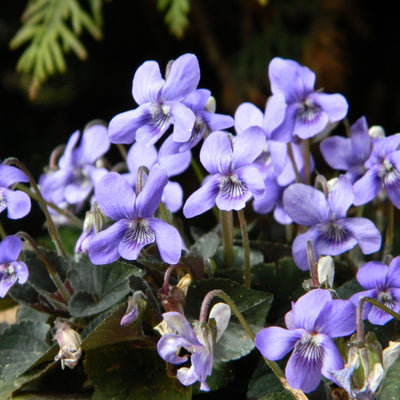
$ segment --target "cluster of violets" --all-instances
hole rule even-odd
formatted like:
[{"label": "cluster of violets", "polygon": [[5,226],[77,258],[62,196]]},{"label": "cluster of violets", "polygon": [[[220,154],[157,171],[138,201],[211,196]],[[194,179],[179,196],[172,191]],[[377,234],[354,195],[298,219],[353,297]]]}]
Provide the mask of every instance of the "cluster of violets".
[{"label": "cluster of violets", "polygon": [[[165,207],[172,213],[182,210],[184,217],[191,218],[202,214],[215,207],[222,211],[243,210],[249,201],[257,214],[271,214],[281,225],[296,224],[300,227],[292,245],[293,259],[300,270],[310,269],[310,250],[317,261],[323,256],[339,256],[358,245],[363,255],[373,254],[381,249],[381,234],[371,220],[349,211],[351,207],[381,201],[400,209],[400,135],[385,136],[382,129],[368,127],[365,116],[359,119],[349,128],[348,136],[327,136],[347,114],[349,104],[341,94],[327,94],[315,88],[316,76],[310,69],[290,60],[275,57],[269,65],[270,96],[263,111],[250,103],[240,104],[233,117],[215,113],[215,101],[209,90],[199,88],[200,68],[195,54],[185,54],[168,64],[164,77],[157,62],[148,60],[138,68],[133,78],[132,95],[138,107],[116,115],[107,125],[96,121],[71,136],[65,148],[57,148],[52,155],[49,167],[39,180],[39,188],[44,199],[62,209],[81,213],[89,203],[82,234],[76,245],[76,253],[86,253],[94,265],[108,264],[120,259],[137,260],[146,246],[156,243],[162,261],[171,265],[177,264],[186,248],[179,232],[172,222],[155,216],[157,209]],[[339,371],[346,371],[345,362],[335,343],[335,338],[351,335],[356,329],[356,307],[361,297],[371,297],[396,312],[400,312],[400,256],[388,262],[370,261],[358,268],[357,279],[365,290],[346,300],[336,299],[333,291],[314,287],[296,301],[285,317],[286,328],[276,326],[268,327],[257,333],[254,344],[264,357],[272,361],[282,359],[292,350],[285,372],[289,386],[308,392],[315,390],[323,376],[340,386],[347,387]],[[231,311],[227,304],[219,303],[210,312],[209,319],[193,327],[181,311],[165,311],[157,348],[161,358],[173,364],[186,364],[178,369],[177,378],[186,386],[200,381],[202,390],[208,390],[206,379],[212,372],[214,346],[228,325]],[[29,182],[28,176],[18,168],[2,163],[0,167],[0,212],[7,210],[8,219],[20,219],[30,212],[30,198],[25,192],[15,189],[16,184]],[[0,296],[4,297],[15,282],[24,283],[28,278],[28,267],[18,259],[23,244],[17,235],[4,237],[0,245]],[[185,171],[193,162],[191,149],[200,145],[199,159],[207,174],[194,194],[185,193],[179,183],[171,179]],[[343,174],[329,181],[318,174],[314,187],[311,182],[316,163],[310,152],[310,140],[320,143],[320,150],[327,165]],[[386,324],[393,316],[368,303],[363,310],[363,318],[377,325]],[[112,144],[128,149],[124,166],[110,167],[104,157]],[[372,389],[367,386],[348,393],[355,398],[364,398]],[[66,222],[65,217],[49,206],[49,211],[58,225]],[[124,324],[136,318],[137,310],[131,306],[130,315],[125,316]],[[187,352],[183,355],[178,351],[182,348]]]}]

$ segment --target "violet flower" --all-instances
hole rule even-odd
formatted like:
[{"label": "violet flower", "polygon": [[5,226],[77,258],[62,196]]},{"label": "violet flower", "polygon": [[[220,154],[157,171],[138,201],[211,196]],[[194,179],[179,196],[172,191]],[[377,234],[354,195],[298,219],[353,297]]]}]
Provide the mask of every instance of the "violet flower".
[{"label": "violet flower", "polygon": [[216,105],[214,97],[211,96],[211,92],[206,89],[197,89],[186,97],[183,103],[191,109],[195,115],[195,123],[189,139],[183,143],[179,143],[178,151],[181,152],[189,150],[196,146],[203,138],[208,136],[211,133],[218,130],[223,130],[232,127],[234,123],[232,116],[215,113]]},{"label": "violet flower", "polygon": [[202,186],[189,197],[184,205],[183,212],[187,219],[201,214],[210,209],[215,205],[222,210],[239,210],[244,208],[247,201],[252,197],[259,198],[265,194],[265,186],[261,174],[253,163],[264,147],[265,138],[261,129],[255,126],[248,128],[245,132],[233,138],[225,132],[219,131],[213,133],[204,141],[200,153],[200,161],[211,175],[206,177]]},{"label": "violet flower", "polygon": [[[387,307],[398,313],[400,312],[400,255],[391,261],[389,266],[381,262],[375,261],[366,262],[357,272],[357,280],[365,290],[354,294],[349,300],[357,305],[361,297],[372,297]],[[394,317],[369,303],[365,303],[363,315],[364,319],[368,318],[371,323],[377,325],[384,325]]]},{"label": "violet flower", "polygon": [[344,368],[344,362],[333,340],[335,338],[349,335],[355,331],[356,325],[356,308],[350,301],[337,299],[332,300],[329,290],[315,289],[302,296],[292,305],[292,309],[285,316],[286,329],[277,326],[267,327],[258,332],[255,338],[255,345],[264,357],[273,361],[280,360],[293,349],[294,350],[289,359],[285,371],[286,379],[291,387],[307,392],[311,392],[318,387],[322,376],[335,381],[331,372]]},{"label": "violet flower", "polygon": [[346,138],[341,136],[333,136],[328,138],[321,142],[320,147],[321,152],[325,160],[330,167],[334,169],[346,171],[346,175],[352,183],[359,179],[366,171],[364,164],[369,157],[372,150],[373,138],[369,135],[367,122],[365,117],[361,117],[350,127],[350,138]]},{"label": "violet flower", "polygon": [[[276,104],[280,103],[285,112],[285,116],[283,122],[272,133],[272,138],[278,140],[286,142],[291,142],[294,135],[302,139],[306,139],[314,136],[321,132],[331,123],[337,122],[345,117],[348,109],[348,105],[346,100],[341,94],[327,94],[314,89],[316,76],[309,68],[299,65],[296,61],[282,59],[277,57],[272,60],[269,65],[269,77],[271,86],[271,90]],[[278,113],[278,119],[281,119]]]},{"label": "violet flower", "polygon": [[[173,311],[162,314],[167,327],[167,331],[159,340],[157,346],[157,350],[161,358],[172,364],[179,365],[187,362],[190,357],[191,365],[189,368],[185,367],[178,368],[177,377],[182,384],[186,386],[190,385],[197,381],[200,382],[200,390],[206,391],[210,390],[205,379],[212,373],[214,346],[227,328],[230,319],[231,313],[230,307],[224,303],[218,303],[211,308],[208,323],[196,323],[193,329],[183,314]],[[181,348],[185,349],[190,354],[180,355],[179,354]]]},{"label": "violet flower", "polygon": [[329,255],[333,256],[341,254],[358,244],[364,254],[370,254],[378,251],[381,245],[381,236],[377,228],[369,219],[360,217],[346,218],[347,211],[354,201],[354,194],[351,183],[343,174],[326,196],[320,191],[304,184],[296,183],[289,186],[285,191],[283,197],[284,208],[293,221],[301,225],[310,226],[308,231],[297,236],[293,243],[292,249],[294,261],[300,269],[305,270],[309,268],[307,256],[307,241],[312,241],[316,259],[321,255]]},{"label": "violet flower", "polygon": [[391,201],[395,207],[400,209],[400,152],[399,148],[400,144],[400,134],[391,136],[380,139],[376,139],[373,143],[373,147],[371,155],[365,163],[365,167],[369,170],[358,180],[354,184],[355,199],[353,204],[359,205],[365,204],[371,200],[384,188]]},{"label": "violet flower", "polygon": [[90,195],[95,185],[103,175],[107,173],[106,168],[99,168],[95,165],[96,161],[108,151],[110,144],[108,139],[107,128],[101,124],[96,123],[89,125],[84,131],[80,143],[78,144],[81,135],[79,131],[74,132],[71,136],[67,144],[63,154],[60,158],[58,164],[59,169],[46,175],[42,175],[39,182],[41,191],[45,199],[63,208],[67,204],[75,205],[82,204]]},{"label": "violet flower", "polygon": [[105,215],[115,221],[113,225],[95,235],[91,240],[89,246],[89,257],[94,264],[106,264],[114,262],[120,257],[130,260],[137,259],[143,247],[156,241],[162,260],[167,263],[175,264],[179,261],[181,253],[181,239],[177,230],[172,226],[153,216],[160,202],[163,190],[167,182],[167,175],[164,168],[157,164],[151,168],[143,189],[136,195],[133,189],[125,179],[117,173],[111,172],[105,175],[96,186],[95,195],[99,207]]},{"label": "violet flower", "polygon": [[18,258],[23,246],[20,237],[13,235],[4,237],[0,244],[0,297],[5,297],[9,289],[14,285],[17,280],[20,285],[27,281],[29,274],[28,268],[24,262],[18,260]]},{"label": "violet flower", "polygon": [[[133,143],[128,153],[126,161],[130,173],[124,174],[123,175],[133,188],[136,184],[137,172],[142,165],[150,169],[156,163],[162,165],[166,171],[169,178],[182,173],[189,167],[191,159],[191,153],[189,150],[175,153],[170,151],[170,146],[174,147],[174,143],[170,135],[161,146],[159,152],[154,145],[148,146],[138,142]],[[183,190],[179,183],[168,180],[167,185],[165,186],[161,200],[168,208],[172,213],[176,212],[182,207],[183,199]]]},{"label": "violet flower", "polygon": [[174,127],[173,136],[175,141],[180,142],[188,141],[191,136],[196,117],[192,110],[183,103],[184,99],[196,89],[200,79],[200,70],[197,58],[192,54],[184,54],[169,64],[165,81],[162,77],[157,61],[147,61],[138,68],[133,78],[132,95],[139,107],[135,109],[121,113],[112,118],[109,124],[109,135],[111,143],[120,143],[131,144],[136,140],[142,143],[153,144],[164,134],[172,123]]},{"label": "violet flower", "polygon": [[31,206],[30,197],[24,192],[10,188],[14,184],[20,182],[29,182],[29,179],[26,174],[19,169],[8,165],[0,164],[0,213],[6,209],[8,218],[13,219],[19,219],[25,217],[30,212]]}]

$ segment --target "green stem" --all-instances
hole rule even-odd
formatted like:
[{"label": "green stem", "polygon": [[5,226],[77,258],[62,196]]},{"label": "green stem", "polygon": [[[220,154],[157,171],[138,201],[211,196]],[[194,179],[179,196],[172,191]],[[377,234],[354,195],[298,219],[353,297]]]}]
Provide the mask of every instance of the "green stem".
[{"label": "green stem", "polygon": [[[78,218],[66,210],[59,208],[58,206],[51,202],[44,200],[47,206],[51,208],[55,211],[61,215],[65,217],[75,226],[80,229],[83,229],[83,222]],[[25,186],[21,184],[17,184],[16,187],[17,189],[22,191],[29,195],[33,200],[38,201],[38,197],[31,191]]]},{"label": "green stem", "polygon": [[[201,307],[199,320],[202,322],[207,322],[208,309],[211,301],[213,297],[218,297],[225,301],[229,305],[239,322],[254,343],[255,335],[244,317],[228,294],[223,291],[219,289],[209,291],[204,298]],[[295,400],[308,400],[305,394],[300,390],[294,389],[288,384],[283,372],[277,363],[268,359],[264,358],[266,363],[275,375],[279,380],[284,388],[288,391]]]},{"label": "green stem", "polygon": [[294,171],[297,183],[301,183],[302,182],[300,174],[296,163],[293,151],[292,144],[289,142],[287,145],[288,154],[292,164]]},{"label": "green stem", "polygon": [[310,158],[311,154],[310,153],[310,141],[311,140],[308,139],[304,140],[304,141],[303,162],[304,160],[304,176],[305,178],[304,183],[308,185],[310,185],[311,179],[311,175]]},{"label": "green stem", "polygon": [[3,240],[7,235],[7,234],[2,224],[1,223],[0,221],[0,235]]},{"label": "green stem", "polygon": [[47,227],[51,238],[56,247],[57,251],[63,258],[67,259],[67,255],[62,244],[59,234],[53,221],[48,210],[46,202],[43,197],[34,178],[33,177],[30,172],[22,162],[16,158],[11,157],[6,159],[3,163],[6,165],[14,164],[26,174],[33,189],[37,197],[37,200],[41,207],[44,215],[47,222]]},{"label": "green stem", "polygon": [[220,210],[220,217],[222,232],[223,244],[224,264],[225,268],[233,268],[233,216],[232,211],[226,211]]},{"label": "green stem", "polygon": [[237,211],[240,227],[242,237],[243,247],[244,269],[244,285],[247,289],[251,287],[251,279],[250,256],[250,249],[247,225],[243,209]]},{"label": "green stem", "polygon": [[387,201],[388,209],[387,226],[386,228],[385,243],[383,255],[383,260],[384,260],[391,254],[393,241],[394,229],[394,207],[391,201]]},{"label": "green stem", "polygon": [[63,298],[67,305],[71,297],[63,282],[58,273],[46,256],[43,254],[31,236],[26,233],[21,231],[16,234],[18,236],[23,239],[28,241],[38,256],[45,266],[48,273],[54,284]]}]

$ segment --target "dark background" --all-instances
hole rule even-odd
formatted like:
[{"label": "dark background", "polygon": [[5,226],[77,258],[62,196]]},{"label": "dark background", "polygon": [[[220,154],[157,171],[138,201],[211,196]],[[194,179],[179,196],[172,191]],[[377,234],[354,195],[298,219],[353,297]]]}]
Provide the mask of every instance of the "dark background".
[{"label": "dark background", "polygon": [[[11,51],[8,44],[21,25],[20,18],[27,0],[1,1],[0,10],[0,108],[1,132],[0,161],[12,155],[22,160],[37,179],[48,162],[50,153],[57,145],[65,143],[75,130],[82,129],[89,121],[99,118],[108,121],[116,114],[136,107],[131,94],[131,85],[134,72],[144,61],[151,59],[158,61],[163,70],[168,61],[186,52],[195,53],[199,59],[202,76],[200,86],[210,89],[217,100],[217,112],[232,114],[243,101],[251,101],[263,109],[267,97],[270,93],[267,72],[269,61],[276,56],[294,59],[315,71],[317,75],[317,88],[322,88],[329,93],[341,92],[347,99],[350,105],[348,116],[350,124],[364,114],[370,125],[381,124],[389,135],[398,132],[400,124],[400,88],[397,62],[400,51],[396,12],[391,1],[369,2],[362,0],[272,0],[263,8],[257,0],[192,0],[188,27],[183,38],[179,39],[172,35],[164,21],[164,14],[158,10],[156,0],[120,0],[104,1],[103,39],[97,42],[87,32],[81,38],[88,51],[89,57],[84,63],[73,54],[67,55],[68,68],[66,74],[51,77],[40,90],[35,101],[29,99],[27,78],[15,73],[15,66],[24,48]],[[18,225],[26,223],[40,232],[43,219],[40,212],[33,212],[22,221],[12,221]],[[186,196],[196,189],[194,179],[187,179],[189,186]],[[115,149],[108,154],[111,158],[118,155]],[[11,223],[4,215],[4,224]],[[340,126],[337,133],[343,133]]]},{"label": "dark background", "polygon": [[163,69],[167,61],[186,52],[193,52],[198,56],[202,73],[200,86],[209,88],[217,99],[218,111],[232,114],[242,101],[251,101],[263,108],[269,89],[267,66],[273,56],[292,58],[308,66],[317,73],[317,87],[324,87],[327,92],[339,92],[345,95],[350,104],[349,119],[351,123],[364,114],[370,124],[381,124],[390,135],[398,130],[400,114],[400,97],[397,59],[400,48],[396,14],[391,1],[369,2],[361,0],[270,0],[264,8],[255,0],[212,0],[192,1],[189,26],[183,39],[178,39],[171,35],[163,20],[163,14],[156,9],[156,0],[114,0],[105,2],[103,39],[97,42],[88,34],[81,37],[89,53],[88,61],[82,62],[73,54],[67,55],[68,69],[65,75],[51,78],[41,90],[35,102],[31,102],[27,96],[26,83],[14,70],[22,49],[11,51],[7,45],[20,26],[20,17],[28,1],[14,0],[2,2],[0,9],[0,114],[2,126],[0,160],[10,156],[20,157],[36,175],[47,162],[50,151],[57,145],[65,142],[73,131],[83,128],[88,121],[98,117],[108,122],[115,114],[136,107],[131,95],[131,84],[134,71],[145,60],[156,59]]}]

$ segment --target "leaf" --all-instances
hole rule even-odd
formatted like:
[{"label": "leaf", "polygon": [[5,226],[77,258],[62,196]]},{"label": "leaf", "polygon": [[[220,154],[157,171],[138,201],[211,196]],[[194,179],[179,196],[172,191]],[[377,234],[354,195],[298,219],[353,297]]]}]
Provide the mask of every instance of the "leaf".
[{"label": "leaf", "polygon": [[90,382],[94,387],[94,392],[92,396],[92,400],[146,400],[150,399],[155,400],[191,400],[191,391],[190,387],[184,387],[175,380],[168,377],[165,371],[165,362],[160,358],[155,350],[143,349],[137,349],[128,342],[116,345],[106,346],[98,350],[87,350],[84,362],[84,367]]},{"label": "leaf", "polygon": [[[216,289],[220,289],[227,293],[238,308],[254,332],[257,333],[265,324],[265,320],[272,302],[272,295],[267,293],[251,289],[247,289],[241,285],[228,279],[210,279],[197,282],[190,286],[186,299],[185,314],[192,319],[197,319],[202,301],[205,295],[212,290]],[[214,358],[215,363],[225,362],[241,358],[254,349],[254,343],[233,315],[227,329],[218,342],[215,349]],[[216,297],[214,303],[222,300]]]},{"label": "leaf", "polygon": [[17,64],[17,71],[29,75],[31,81],[29,90],[31,98],[35,97],[38,89],[49,76],[56,73],[63,73],[66,68],[61,48],[63,44],[64,53],[73,50],[81,60],[87,57],[86,49],[77,37],[82,34],[84,29],[93,37],[99,40],[102,34],[100,29],[101,19],[99,15],[99,4],[92,0],[91,9],[93,16],[84,10],[77,0],[32,0],[28,4],[22,18],[23,24],[10,42],[11,49],[17,49],[23,45],[28,44]]},{"label": "leaf", "polygon": [[400,391],[400,358],[398,358],[392,365],[389,369],[386,376],[383,381],[381,388],[378,395],[378,400],[398,400]]},{"label": "leaf", "polygon": [[[95,324],[91,324],[84,329],[81,333],[83,339],[81,349],[86,350],[96,348],[107,345],[127,341],[138,340],[142,342],[141,346],[144,346],[146,338],[142,332],[139,318],[136,323],[128,326],[121,326],[120,323],[121,319],[125,312],[126,308],[126,304],[122,304],[108,316],[99,316],[98,321],[96,317]],[[155,347],[155,340],[148,340],[148,347]]]},{"label": "leaf", "polygon": [[159,10],[163,11],[166,10],[165,17],[165,21],[169,28],[170,32],[178,38],[182,38],[187,27],[189,22],[187,16],[190,10],[190,4],[189,0],[158,0],[157,6]]},{"label": "leaf", "polygon": [[118,262],[111,264],[100,266],[94,266],[86,255],[80,255],[76,257],[76,265],[70,275],[70,283],[75,292],[69,304],[69,309],[71,316],[79,317],[94,315],[110,308],[120,301],[130,292],[129,281],[129,276],[142,276],[142,271],[134,265]]},{"label": "leaf", "polygon": [[38,322],[29,320],[25,320],[13,325],[2,333],[0,340],[0,379],[6,382],[16,378],[27,370],[32,366],[46,353],[50,346],[46,342],[49,329],[48,325],[42,322]]}]

